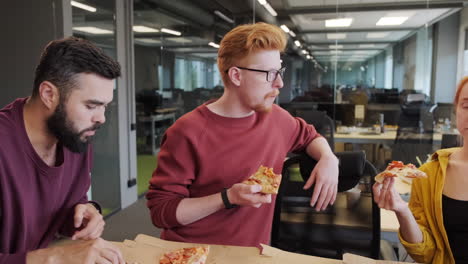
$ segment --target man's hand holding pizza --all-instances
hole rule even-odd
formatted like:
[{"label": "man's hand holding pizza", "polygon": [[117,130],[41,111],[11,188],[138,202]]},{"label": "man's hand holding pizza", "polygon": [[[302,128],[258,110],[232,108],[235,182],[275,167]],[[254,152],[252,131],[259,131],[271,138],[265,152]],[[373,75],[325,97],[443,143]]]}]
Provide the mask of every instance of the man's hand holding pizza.
[{"label": "man's hand holding pizza", "polygon": [[252,206],[258,208],[264,203],[271,203],[272,199],[271,194],[266,194],[262,193],[262,186],[258,184],[252,185],[248,185],[243,183],[234,184],[229,190],[228,188],[227,192],[228,198],[231,203],[240,206]]},{"label": "man's hand holding pizza", "polygon": [[264,203],[271,203],[272,199],[272,194],[278,194],[279,186],[281,182],[281,175],[274,173],[272,168],[269,168],[264,166],[260,166],[256,172],[247,179],[241,183],[233,185],[227,192],[228,198],[231,203],[242,206],[252,206],[258,208]]}]

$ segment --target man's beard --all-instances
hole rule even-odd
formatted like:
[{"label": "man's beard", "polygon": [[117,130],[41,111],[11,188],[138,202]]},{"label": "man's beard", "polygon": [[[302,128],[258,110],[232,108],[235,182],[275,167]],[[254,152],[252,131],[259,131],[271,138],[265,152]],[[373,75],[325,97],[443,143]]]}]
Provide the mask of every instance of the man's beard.
[{"label": "man's beard", "polygon": [[[253,106],[253,110],[256,112],[263,113],[269,113],[272,109],[272,105],[268,106],[264,105],[266,104],[264,103]],[[279,90],[275,90],[265,95],[264,100],[266,100],[270,98],[272,96],[278,96],[279,94]]]},{"label": "man's beard", "polygon": [[55,111],[47,120],[47,126],[49,130],[57,139],[60,143],[71,151],[75,153],[82,153],[86,151],[88,144],[91,140],[91,137],[89,137],[84,140],[80,139],[85,132],[97,130],[102,125],[98,123],[91,127],[78,132],[76,130],[73,126],[73,123],[70,121],[66,112],[64,103],[60,102]]}]

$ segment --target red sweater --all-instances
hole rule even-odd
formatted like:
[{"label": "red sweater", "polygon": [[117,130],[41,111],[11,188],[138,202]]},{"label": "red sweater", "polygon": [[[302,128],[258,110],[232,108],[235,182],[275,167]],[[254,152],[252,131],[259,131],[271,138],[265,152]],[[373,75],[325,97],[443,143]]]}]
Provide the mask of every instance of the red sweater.
[{"label": "red sweater", "polygon": [[292,117],[287,111],[275,105],[270,113],[257,113],[244,118],[229,118],[220,116],[210,111],[205,104],[179,119],[165,134],[158,158],[158,165],[150,182],[150,189],[147,195],[148,205],[154,225],[164,229],[160,238],[176,241],[246,246],[257,246],[261,243],[269,244],[275,202],[264,204],[259,208],[247,207],[239,207],[232,209],[223,209],[191,224],[183,226],[176,220],[176,209],[182,198],[201,197],[221,192],[223,188],[227,188],[246,179],[262,165],[274,168],[274,173],[281,173],[284,159],[288,152],[302,150],[318,135],[313,126],[306,124],[304,120]]},{"label": "red sweater", "polygon": [[60,164],[53,167],[48,166],[38,155],[30,142],[25,129],[23,115],[23,108],[26,98],[17,100],[0,110],[0,264],[21,264],[26,262],[26,252],[45,247],[54,239],[56,232],[71,236],[75,230],[73,226],[74,207],[77,203],[87,203],[86,193],[90,185],[90,173],[93,153],[89,150],[83,154],[76,154],[61,146],[57,146],[57,158]]}]

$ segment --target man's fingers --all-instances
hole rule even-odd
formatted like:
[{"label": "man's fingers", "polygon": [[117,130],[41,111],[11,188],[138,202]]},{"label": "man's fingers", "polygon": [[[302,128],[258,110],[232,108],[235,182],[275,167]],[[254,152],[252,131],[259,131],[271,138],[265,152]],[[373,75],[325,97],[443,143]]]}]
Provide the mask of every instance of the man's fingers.
[{"label": "man's fingers", "polygon": [[312,208],[313,207],[314,207],[320,194],[322,190],[322,187],[323,185],[319,183],[316,183],[314,189],[311,200],[310,204]]},{"label": "man's fingers", "polygon": [[321,208],[325,205],[327,196],[328,196],[328,190],[327,186],[323,186],[322,188],[316,204],[315,207],[316,211],[319,211],[323,209]]},{"label": "man's fingers", "polygon": [[101,237],[102,234],[104,229],[104,224],[100,224],[94,231],[95,232],[93,232],[86,238],[84,239],[96,239],[100,237]]},{"label": "man's fingers", "polygon": [[75,228],[79,228],[82,224],[84,216],[86,209],[85,205],[79,204],[75,207],[74,222],[74,226]]},{"label": "man's fingers", "polygon": [[118,259],[120,263],[125,264],[125,262],[123,258],[123,256],[119,248],[110,242],[105,242],[108,243],[108,249],[112,251],[117,257],[117,259]]},{"label": "man's fingers", "polygon": [[83,229],[75,233],[72,239],[76,240],[77,239],[85,239],[93,233],[94,233],[100,223],[101,219],[102,218],[96,217],[92,217]]},{"label": "man's fingers", "polygon": [[309,189],[314,183],[316,179],[316,174],[315,167],[311,174],[309,178],[303,188],[305,190]]},{"label": "man's fingers", "polygon": [[262,190],[262,186],[258,184],[254,184],[256,185],[249,185],[250,191],[252,193],[257,193],[261,191]]},{"label": "man's fingers", "polygon": [[333,195],[334,191],[334,187],[332,186],[331,185],[328,189],[328,194],[322,207],[322,210],[325,210],[328,206],[332,204]]},{"label": "man's fingers", "polygon": [[115,251],[109,248],[106,248],[101,251],[101,257],[110,263],[115,264],[119,264],[119,258]]},{"label": "man's fingers", "polygon": [[104,257],[98,257],[95,262],[95,264],[113,264],[116,262],[112,262],[107,259]]},{"label": "man's fingers", "polygon": [[271,203],[272,199],[272,198],[271,194],[254,194],[254,196],[252,200],[252,202],[256,204],[259,203]]},{"label": "man's fingers", "polygon": [[333,194],[331,204],[332,205],[335,203],[337,195],[337,187],[339,186],[335,185],[334,184]]}]

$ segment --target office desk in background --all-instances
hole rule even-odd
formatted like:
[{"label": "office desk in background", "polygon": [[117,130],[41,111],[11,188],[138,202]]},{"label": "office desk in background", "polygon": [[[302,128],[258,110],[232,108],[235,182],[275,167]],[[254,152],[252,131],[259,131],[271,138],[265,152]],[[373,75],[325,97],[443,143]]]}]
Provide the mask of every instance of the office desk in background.
[{"label": "office desk in background", "polygon": [[[368,144],[382,144],[380,143],[389,144],[393,144],[396,138],[397,132],[395,131],[387,131],[384,133],[378,134],[362,132],[340,133],[335,133],[334,138],[335,142],[347,143]],[[440,144],[442,137],[442,133],[433,133],[433,140],[434,144]]]},{"label": "office desk in background", "polygon": [[171,120],[173,124],[176,120],[176,113],[178,110],[178,108],[163,108],[165,109],[161,109],[155,110],[156,114],[148,116],[141,116],[137,117],[138,122],[149,122],[150,124],[151,146],[151,150],[153,155],[157,155],[158,149],[156,145],[156,137],[157,139],[156,131],[155,127],[156,123],[166,120]]}]

